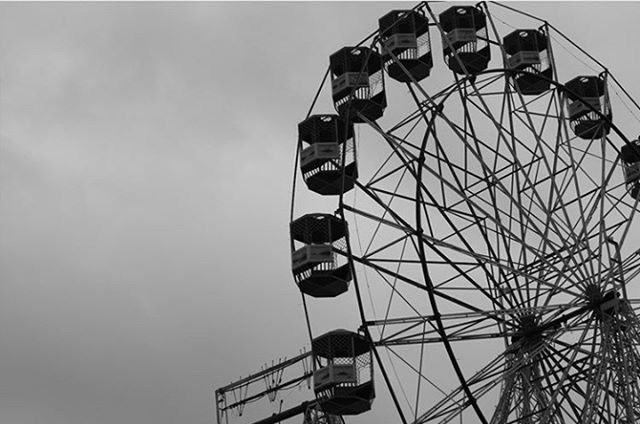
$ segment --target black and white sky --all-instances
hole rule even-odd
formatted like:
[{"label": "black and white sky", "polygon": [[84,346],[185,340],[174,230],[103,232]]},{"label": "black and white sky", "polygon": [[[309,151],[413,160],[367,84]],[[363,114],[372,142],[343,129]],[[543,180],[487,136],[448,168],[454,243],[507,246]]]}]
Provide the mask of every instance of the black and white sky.
[{"label": "black and white sky", "polygon": [[[374,30],[378,18],[388,11],[411,3],[268,2],[158,3],[0,3],[0,424],[202,424],[214,422],[213,390],[275,358],[294,355],[307,341],[301,301],[290,274],[288,222],[297,123],[304,117],[327,66],[328,56],[344,45],[357,43]],[[519,3],[518,7],[550,21],[606,65],[633,96],[640,100],[637,24],[640,2],[543,3]]]}]

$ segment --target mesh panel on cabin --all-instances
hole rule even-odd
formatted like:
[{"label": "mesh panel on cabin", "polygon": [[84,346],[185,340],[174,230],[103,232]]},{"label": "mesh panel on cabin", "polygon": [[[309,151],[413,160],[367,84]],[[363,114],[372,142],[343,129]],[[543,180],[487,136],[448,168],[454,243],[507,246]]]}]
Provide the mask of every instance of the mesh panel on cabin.
[{"label": "mesh panel on cabin", "polygon": [[307,244],[328,243],[334,242],[346,236],[346,223],[341,219],[335,216],[328,214],[307,214],[297,219],[290,224],[291,235],[294,240]]},{"label": "mesh panel on cabin", "polygon": [[346,121],[342,119],[337,115],[329,114],[323,114],[319,115],[312,115],[307,119],[298,124],[298,129],[299,139],[303,142],[308,144],[323,143],[343,143],[348,139],[353,137],[354,133],[354,128],[352,123],[347,125]]}]

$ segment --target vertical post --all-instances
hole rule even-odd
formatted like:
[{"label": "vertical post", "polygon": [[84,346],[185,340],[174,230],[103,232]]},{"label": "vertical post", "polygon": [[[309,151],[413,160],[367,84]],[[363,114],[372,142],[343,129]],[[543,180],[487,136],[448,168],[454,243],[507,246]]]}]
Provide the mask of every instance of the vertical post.
[{"label": "vertical post", "polygon": [[[609,76],[608,70],[605,69],[599,76],[602,76],[604,83],[604,91],[602,94],[604,98],[604,104],[602,105],[600,113],[606,119],[610,113],[611,115],[611,108],[609,95],[608,90],[608,74]],[[611,123],[611,120],[608,121]]]},{"label": "vertical post", "polygon": [[219,404],[223,398],[223,394],[217,390],[215,392],[215,400],[216,414],[217,424],[222,424],[221,414],[224,412],[220,410]]}]

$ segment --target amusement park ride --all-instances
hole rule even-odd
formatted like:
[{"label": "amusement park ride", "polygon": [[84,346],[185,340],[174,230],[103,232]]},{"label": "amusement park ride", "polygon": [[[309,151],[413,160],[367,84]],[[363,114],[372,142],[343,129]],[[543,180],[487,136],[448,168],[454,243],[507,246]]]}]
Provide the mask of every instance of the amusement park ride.
[{"label": "amusement park ride", "polygon": [[[640,252],[632,222],[640,204],[640,142],[622,129],[639,123],[640,108],[605,67],[547,22],[507,5],[482,3],[472,6],[422,3],[409,10],[394,10],[379,18],[377,30],[359,44],[340,48],[328,58],[329,67],[307,117],[299,125],[290,232],[293,279],[302,295],[311,349],[215,391],[218,424],[241,423],[271,424],[294,418],[305,423],[342,423],[345,417],[376,413],[375,394],[383,392],[399,423],[640,423],[640,324],[630,284],[640,273]],[[336,297],[352,296],[361,321],[359,327],[313,334],[307,301],[329,308]],[[329,85],[336,113],[313,112],[323,86]],[[276,408],[256,419],[243,412],[246,404],[270,401]],[[329,212],[306,209],[301,190],[325,203]],[[561,65],[555,46],[577,58],[581,68]],[[445,84],[430,82],[436,71],[448,78]],[[278,397],[295,388],[294,397]]]}]

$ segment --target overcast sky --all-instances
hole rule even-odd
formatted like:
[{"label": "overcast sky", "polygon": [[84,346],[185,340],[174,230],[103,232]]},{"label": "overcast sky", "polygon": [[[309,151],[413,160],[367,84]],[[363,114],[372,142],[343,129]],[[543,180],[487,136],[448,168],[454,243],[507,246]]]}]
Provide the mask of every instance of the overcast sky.
[{"label": "overcast sky", "polygon": [[[278,357],[295,355],[307,342],[300,296],[291,278],[288,236],[289,206],[297,123],[303,119],[327,65],[328,55],[345,45],[357,43],[374,29],[378,18],[399,4],[371,3],[1,3],[0,8],[0,423],[16,424],[201,424],[214,422],[212,391]],[[519,7],[547,19],[606,64],[631,93],[640,99],[637,59],[637,25],[640,3],[522,3]]]}]

